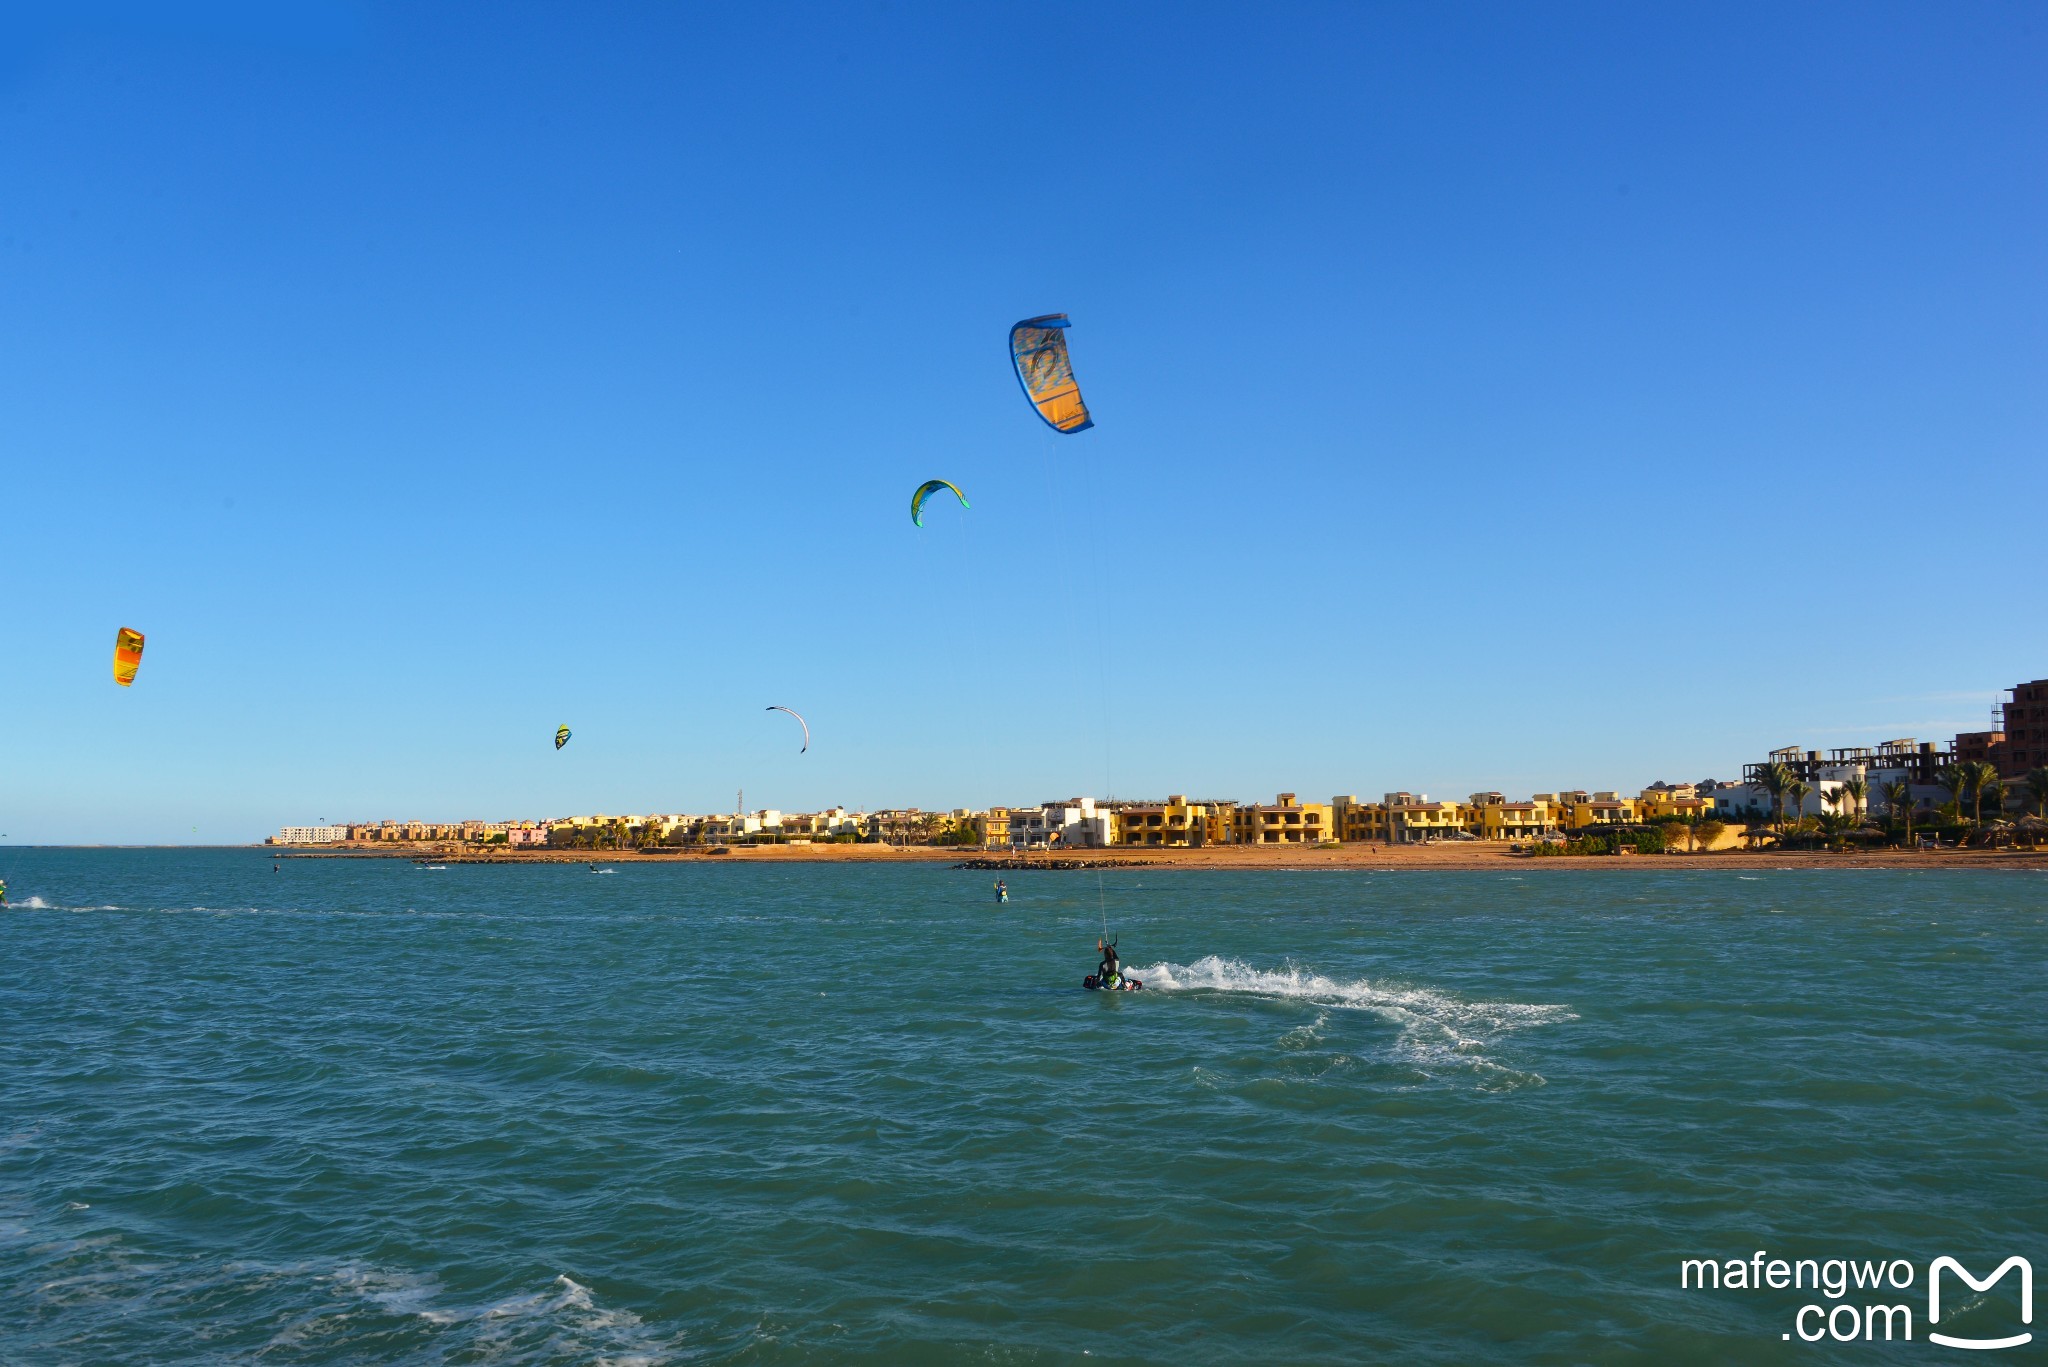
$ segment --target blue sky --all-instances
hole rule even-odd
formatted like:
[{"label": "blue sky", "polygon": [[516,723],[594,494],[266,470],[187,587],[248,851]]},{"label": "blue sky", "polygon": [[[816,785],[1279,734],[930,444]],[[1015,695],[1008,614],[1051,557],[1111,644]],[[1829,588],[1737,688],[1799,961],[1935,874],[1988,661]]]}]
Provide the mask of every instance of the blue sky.
[{"label": "blue sky", "polygon": [[[1727,775],[1776,744],[1841,745],[1982,727],[1997,689],[2048,673],[2041,573],[2048,486],[2048,18],[2031,6],[967,6],[371,5],[9,14],[0,64],[1,829],[10,841],[252,840],[287,822],[728,808],[978,804],[1064,796],[1528,790]],[[1058,438],[1024,407],[1003,347],[1012,320],[1064,310],[1095,430]],[[137,686],[110,683],[111,638],[126,623],[150,638]],[[973,500],[909,525],[909,491],[937,475]],[[806,711],[817,739],[802,757],[775,702]]]}]

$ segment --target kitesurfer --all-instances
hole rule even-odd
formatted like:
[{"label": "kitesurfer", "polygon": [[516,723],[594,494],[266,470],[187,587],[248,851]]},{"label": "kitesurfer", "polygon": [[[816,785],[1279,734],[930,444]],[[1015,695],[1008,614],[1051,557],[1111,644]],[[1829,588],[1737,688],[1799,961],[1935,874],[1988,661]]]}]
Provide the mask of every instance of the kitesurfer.
[{"label": "kitesurfer", "polygon": [[998,879],[995,884],[996,900],[1000,903],[1008,901],[1008,892],[1004,880]]},{"label": "kitesurfer", "polygon": [[5,906],[7,901],[7,894],[6,885],[4,879],[0,879],[0,906]]},{"label": "kitesurfer", "polygon": [[1104,990],[1118,990],[1122,984],[1117,947],[1113,943],[1098,939],[1098,949],[1103,956],[1097,972],[1097,985]]}]

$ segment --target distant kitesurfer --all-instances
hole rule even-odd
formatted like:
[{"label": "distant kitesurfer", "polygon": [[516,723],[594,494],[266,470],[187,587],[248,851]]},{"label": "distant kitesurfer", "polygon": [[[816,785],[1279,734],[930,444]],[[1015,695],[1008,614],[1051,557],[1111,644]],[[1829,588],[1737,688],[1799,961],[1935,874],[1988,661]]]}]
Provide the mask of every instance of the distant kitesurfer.
[{"label": "distant kitesurfer", "polygon": [[1006,885],[1003,879],[998,879],[995,885],[996,899],[999,903],[1008,901],[1008,893]]},{"label": "distant kitesurfer", "polygon": [[4,880],[0,880],[0,906],[5,906],[7,902],[7,894],[6,885]]}]

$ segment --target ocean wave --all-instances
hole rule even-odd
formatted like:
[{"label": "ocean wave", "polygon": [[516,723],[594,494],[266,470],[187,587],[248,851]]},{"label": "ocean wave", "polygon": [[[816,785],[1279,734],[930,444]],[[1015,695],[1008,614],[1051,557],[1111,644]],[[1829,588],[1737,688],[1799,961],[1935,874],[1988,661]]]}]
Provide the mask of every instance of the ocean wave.
[{"label": "ocean wave", "polygon": [[[1360,979],[1341,981],[1291,965],[1279,970],[1259,969],[1235,959],[1209,955],[1190,964],[1164,962],[1132,970],[1149,990],[1242,994],[1273,1000],[1297,1000],[1323,1008],[1371,1012],[1399,1026],[1395,1050],[1416,1066],[1485,1074],[1482,1084],[1495,1091],[1543,1084],[1541,1075],[1512,1068],[1488,1058],[1487,1050],[1498,1038],[1521,1029],[1576,1020],[1578,1015],[1567,1005],[1464,1000],[1438,990]],[[1328,1018],[1325,1011],[1307,1025],[1288,1031],[1281,1039],[1282,1046],[1297,1049],[1316,1042]]]},{"label": "ocean wave", "polygon": [[[656,1334],[630,1309],[603,1306],[591,1288],[562,1273],[542,1290],[481,1305],[457,1305],[433,1276],[350,1262],[316,1277],[373,1314],[415,1319],[449,1347],[494,1363],[537,1364],[574,1360],[614,1367],[655,1367],[672,1359],[673,1343]],[[348,1329],[346,1313],[334,1328]]]}]

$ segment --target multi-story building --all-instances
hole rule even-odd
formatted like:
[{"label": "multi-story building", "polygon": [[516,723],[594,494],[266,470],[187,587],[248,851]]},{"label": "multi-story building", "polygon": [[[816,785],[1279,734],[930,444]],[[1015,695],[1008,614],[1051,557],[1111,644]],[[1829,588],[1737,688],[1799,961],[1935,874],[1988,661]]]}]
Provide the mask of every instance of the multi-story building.
[{"label": "multi-story building", "polygon": [[1701,820],[1715,811],[1715,799],[1710,795],[1700,795],[1693,784],[1667,784],[1659,782],[1644,789],[1636,800],[1637,817],[1644,821],[1656,821],[1677,818],[1690,821]]},{"label": "multi-story building", "polygon": [[1589,798],[1571,804],[1567,829],[1580,830],[1598,826],[1635,824],[1640,819],[1635,799],[1622,797],[1617,791],[1602,791],[1591,794]]},{"label": "multi-story building", "polygon": [[1483,839],[1501,841],[1534,840],[1554,833],[1558,828],[1557,813],[1550,803],[1533,799],[1526,801],[1510,801],[1498,792],[1472,793],[1467,805],[1465,830]]},{"label": "multi-story building", "polygon": [[780,815],[779,830],[785,840],[808,840],[830,836],[834,811],[813,813],[786,813]]},{"label": "multi-story building", "polygon": [[978,814],[976,821],[981,839],[981,846],[985,849],[1009,848],[1011,809],[1005,806],[994,806]]},{"label": "multi-story building", "polygon": [[2036,768],[2048,767],[2048,678],[2017,685],[2011,690],[2012,698],[2003,704],[2005,751],[1998,761],[2001,775],[2007,779],[2021,778]]},{"label": "multi-story building", "polygon": [[1955,763],[1968,763],[1989,762],[2003,774],[2008,743],[2007,735],[2003,730],[1957,733],[1950,748]]},{"label": "multi-story building", "polygon": [[1389,840],[1385,803],[1363,803],[1354,795],[1337,795],[1331,799],[1332,820],[1335,838],[1344,843],[1384,842]]},{"label": "multi-story building", "polygon": [[[2011,764],[2010,735],[1994,731],[1962,734],[1948,747],[1909,738],[1889,740],[1872,747],[1835,748],[1826,753],[1789,746],[1772,751],[1769,760],[1745,765],[1743,783],[1714,785],[1714,815],[1738,819],[1764,820],[1778,814],[1780,803],[1760,781],[1772,763],[1781,764],[1792,778],[1808,785],[1809,790],[1799,802],[1783,799],[1783,815],[1792,818],[1858,811],[1875,812],[1884,809],[1883,791],[1894,783],[1905,782],[1915,809],[1933,808],[1951,800],[1950,790],[1939,780],[1949,764],[1976,758]],[[1843,791],[1845,783],[1861,779],[1866,792],[1860,803]]]},{"label": "multi-story building", "polygon": [[1111,812],[1098,806],[1093,798],[1077,797],[1065,801],[1045,804],[1037,807],[1010,809],[1008,829],[1011,849],[1052,848],[1102,848],[1111,845],[1115,835],[1115,821]]},{"label": "multi-story building", "polygon": [[1171,795],[1163,802],[1136,802],[1121,804],[1115,814],[1117,844],[1151,847],[1196,847],[1210,843],[1210,810],[1206,803],[1190,803],[1184,795]]},{"label": "multi-story building", "polygon": [[1425,794],[1387,793],[1383,804],[1389,839],[1394,843],[1417,843],[1459,837],[1466,834],[1467,814],[1463,805],[1455,802],[1432,802]]},{"label": "multi-story building", "polygon": [[754,812],[706,818],[706,835],[715,834],[722,839],[762,838],[780,836],[783,813],[775,809],[760,809]]},{"label": "multi-story building", "polygon": [[1901,738],[1870,747],[1836,748],[1826,753],[1789,746],[1772,751],[1768,760],[1744,765],[1744,783],[1756,783],[1772,763],[1782,764],[1793,778],[1811,785],[1827,781],[1839,782],[1858,776],[1873,784],[1881,778],[1903,778],[1914,785],[1934,785],[1941,769],[1955,757],[1953,751],[1929,742],[1917,742],[1912,738]]},{"label": "multi-story building", "polygon": [[324,825],[318,826],[283,827],[272,843],[284,845],[341,843],[349,839],[351,828],[345,825]]},{"label": "multi-story building", "polygon": [[1317,844],[1337,839],[1332,810],[1326,803],[1298,803],[1295,793],[1279,793],[1275,803],[1244,805],[1235,808],[1233,820],[1237,842],[1250,844]]}]

